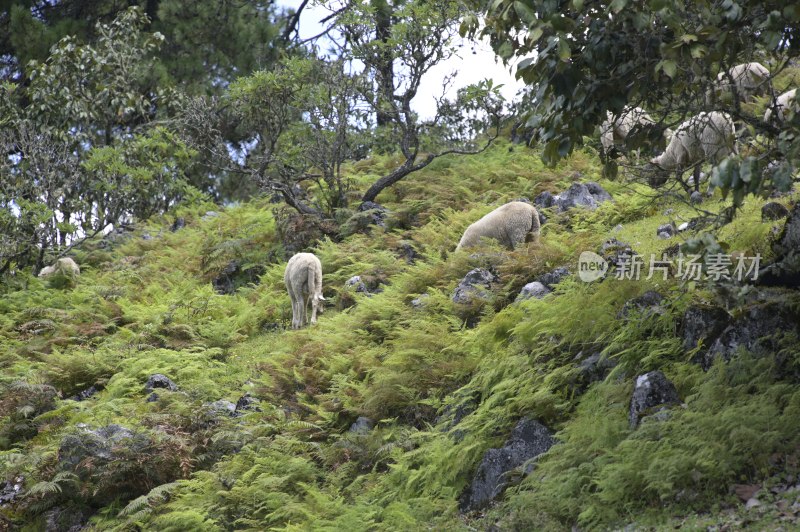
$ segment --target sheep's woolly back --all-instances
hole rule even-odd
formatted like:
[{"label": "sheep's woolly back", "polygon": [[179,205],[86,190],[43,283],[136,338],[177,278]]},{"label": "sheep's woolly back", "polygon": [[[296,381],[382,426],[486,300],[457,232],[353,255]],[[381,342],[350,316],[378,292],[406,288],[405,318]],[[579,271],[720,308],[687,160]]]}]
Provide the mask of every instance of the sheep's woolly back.
[{"label": "sheep's woolly back", "polygon": [[620,115],[616,117],[609,112],[607,114],[607,120],[602,123],[601,130],[601,142],[603,149],[607,152],[616,144],[623,144],[631,131],[637,126],[655,125],[657,123],[642,108],[626,106]]},{"label": "sheep's woolly back", "polygon": [[531,205],[524,202],[515,201],[506,204],[492,211],[468,227],[464,233],[455,251],[479,244],[481,238],[495,239],[507,248],[512,249],[518,244],[526,241],[529,234],[533,239],[538,237],[540,227],[538,211]]},{"label": "sheep's woolly back", "polygon": [[726,113],[716,112],[702,112],[682,123],[674,133],[664,153],[652,159],[651,163],[665,170],[682,170],[696,165],[706,161],[717,163],[731,153],[735,153],[735,128],[732,118]]},{"label": "sheep's woolly back", "polygon": [[73,259],[66,257],[64,258],[60,258],[52,265],[44,268],[39,272],[38,277],[43,278],[47,277],[56,273],[59,273],[66,276],[76,277],[80,275],[80,269]]},{"label": "sheep's woolly back", "polygon": [[285,269],[284,280],[288,290],[300,296],[305,294],[322,296],[322,268],[320,260],[313,253],[298,253],[289,260]]},{"label": "sheep's woolly back", "polygon": [[733,85],[741,98],[746,101],[748,97],[764,90],[769,89],[769,80],[770,72],[765,66],[757,62],[751,62],[733,66],[726,72],[719,73],[717,77],[717,88],[721,91],[729,90],[731,87],[731,78],[733,81]]},{"label": "sheep's woolly back", "polygon": [[776,114],[777,121],[782,122],[786,119],[786,111],[790,106],[792,101],[797,101],[796,98],[797,89],[792,89],[782,94],[775,100],[774,104],[770,105],[765,112],[764,117],[764,122],[770,123],[772,121],[773,109],[777,110],[777,116]]}]

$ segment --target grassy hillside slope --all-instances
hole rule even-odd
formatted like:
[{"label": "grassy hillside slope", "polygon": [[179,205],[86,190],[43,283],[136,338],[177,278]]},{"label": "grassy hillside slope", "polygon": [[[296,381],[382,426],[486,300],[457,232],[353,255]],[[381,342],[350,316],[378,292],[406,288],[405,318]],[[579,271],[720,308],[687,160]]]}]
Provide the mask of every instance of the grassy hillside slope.
[{"label": "grassy hillside slope", "polygon": [[[206,216],[215,207],[198,200],[161,219],[140,223],[131,235],[92,243],[73,253],[83,272],[75,284],[61,278],[45,282],[20,271],[0,302],[0,470],[8,481],[22,477],[22,492],[0,511],[8,527],[39,530],[48,522],[77,522],[91,515],[90,526],[98,530],[360,530],[571,529],[605,529],[636,522],[638,526],[703,528],[712,524],[759,528],[798,525],[790,508],[800,492],[767,489],[796,481],[800,440],[800,362],[797,338],[785,338],[772,355],[756,357],[744,352],[703,372],[677,334],[681,316],[688,305],[721,302],[711,285],[659,280],[582,282],[572,275],[545,298],[514,302],[522,285],[560,265],[575,269],[578,255],[615,236],[648,258],[694,233],[690,231],[668,241],[655,238],[658,225],[698,215],[685,202],[654,201],[645,187],[601,180],[596,155],[581,151],[555,169],[545,169],[534,151],[501,143],[480,156],[438,160],[378,198],[390,211],[385,224],[336,243],[324,240],[314,250],[324,265],[324,294],[330,303],[317,326],[289,332],[290,304],[283,284],[284,252],[269,201],[255,201]],[[549,212],[539,243],[480,254],[452,253],[464,227],[501,203],[586,181],[599,181],[614,198],[594,211]],[[533,417],[557,433],[558,442],[487,511],[463,515],[457,503],[487,449],[502,446],[518,419]],[[659,368],[675,385],[682,402],[664,420],[629,428],[628,409],[636,375]],[[740,216],[719,234],[730,250],[769,257],[771,236],[784,222],[762,223],[759,200],[751,199]],[[501,278],[490,297],[464,309],[450,301],[455,285],[474,267],[491,267]],[[76,448],[92,448],[87,432],[115,424],[130,430],[109,449],[113,461],[79,454],[71,463],[66,457]],[[216,294],[210,281],[232,261],[264,274],[232,295]],[[668,298],[660,314],[617,318],[624,302],[653,289]],[[616,364],[605,378],[587,383],[578,362],[596,351]],[[391,160],[376,158],[353,163],[348,172],[356,182],[379,175]],[[762,485],[761,507],[746,511],[734,493],[734,485]],[[145,383],[153,373],[168,376],[179,389],[145,391]],[[356,274],[380,292],[365,295],[345,288],[345,281]],[[231,417],[220,401],[236,402],[247,395],[258,404]],[[797,291],[763,290],[800,309]],[[360,416],[376,424],[370,431],[348,430]],[[733,316],[749,303],[742,298],[726,301]],[[92,385],[100,391],[82,401],[69,399]],[[702,204],[709,211],[722,207],[716,197]],[[187,227],[169,231],[177,216],[185,219]],[[404,258],[410,244],[419,255],[413,263]],[[428,294],[422,306],[411,303],[422,294]]]}]

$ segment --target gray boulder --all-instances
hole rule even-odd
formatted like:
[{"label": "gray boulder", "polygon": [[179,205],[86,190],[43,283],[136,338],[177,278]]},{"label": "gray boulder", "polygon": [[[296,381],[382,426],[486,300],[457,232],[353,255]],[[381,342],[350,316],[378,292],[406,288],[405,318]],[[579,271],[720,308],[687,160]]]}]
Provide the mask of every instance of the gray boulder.
[{"label": "gray boulder", "polygon": [[691,194],[689,199],[691,204],[695,205],[699,204],[703,202],[703,194],[698,191],[693,191]]},{"label": "gray boulder", "polygon": [[675,226],[671,223],[667,224],[664,224],[658,227],[656,233],[661,239],[661,233],[666,233],[667,237],[665,238],[670,238],[676,234],[677,230]]},{"label": "gray boulder", "polygon": [[674,386],[664,375],[661,371],[657,370],[637,376],[629,411],[629,423],[631,428],[636,428],[643,417],[665,409],[669,406],[680,403],[680,399]]},{"label": "gray boulder", "polygon": [[[548,451],[555,442],[551,432],[544,426],[534,419],[523,419],[516,425],[511,435],[502,448],[490,449],[486,451],[476,472],[471,484],[461,497],[460,506],[462,511],[471,511],[483,508],[504,491],[509,483],[508,474],[528,461]],[[528,474],[532,471],[532,467],[528,467],[521,473]]]},{"label": "gray boulder", "polygon": [[574,183],[565,191],[559,194],[553,198],[554,205],[556,205],[560,213],[574,207],[581,207],[593,210],[601,203],[611,200],[611,197],[599,184],[592,182],[585,183]]},{"label": "gray boulder", "polygon": [[683,348],[687,351],[693,350],[702,343],[703,348],[696,359],[707,370],[709,362],[705,360],[705,355],[713,342],[719,337],[730,321],[730,317],[724,309],[715,307],[708,307],[692,306],[685,311],[680,326],[680,334],[683,341]]},{"label": "gray boulder", "polygon": [[235,278],[240,272],[239,262],[235,260],[231,260],[215,278],[213,278],[211,282],[213,287],[216,292],[222,295],[231,295],[236,291]]},{"label": "gray boulder", "polygon": [[367,287],[359,274],[348,279],[345,283],[345,287],[358,293],[368,293]]},{"label": "gray boulder", "polygon": [[255,398],[248,394],[245,394],[237,400],[235,407],[236,413],[241,413],[244,411],[253,411],[260,412],[259,401]]},{"label": "gray boulder", "polygon": [[497,281],[497,277],[489,270],[480,268],[476,268],[467,273],[457,286],[452,296],[452,301],[457,304],[468,304],[478,298],[486,298],[489,294],[489,290],[492,284]]},{"label": "gray boulder", "polygon": [[610,238],[603,243],[598,250],[598,252],[609,265],[617,268],[623,260],[637,254],[628,243],[619,240],[615,238]]},{"label": "gray boulder", "polygon": [[24,476],[17,476],[11,481],[5,481],[0,484],[0,507],[13,503],[21,493],[24,482]]},{"label": "gray boulder", "polygon": [[626,302],[618,314],[617,318],[626,318],[634,311],[646,317],[664,313],[663,305],[664,299],[662,295],[654,291],[648,291],[643,294]]},{"label": "gray boulder", "polygon": [[243,268],[240,260],[231,260],[216,277],[212,279],[211,283],[216,292],[222,295],[231,295],[235,293],[238,288],[249,283],[257,284],[260,280],[260,276],[265,271],[263,267],[257,265]]},{"label": "gray boulder", "polygon": [[50,509],[43,514],[45,528],[45,532],[78,532],[84,529],[84,525],[87,520],[87,516],[78,508],[67,506],[68,507],[57,506]]},{"label": "gray boulder", "polygon": [[[601,356],[601,352],[598,351],[581,360],[578,364],[578,381],[584,388],[595,382],[603,380],[616,365],[616,361],[612,359],[606,358]],[[582,352],[575,358],[582,359]]]},{"label": "gray boulder", "polygon": [[117,245],[123,243],[131,238],[135,228],[134,224],[123,222],[114,226],[114,229],[105,235],[98,245],[99,248],[104,249],[112,248]]},{"label": "gray boulder", "polygon": [[568,268],[564,267],[559,267],[538,277],[534,280],[542,284],[546,287],[552,289],[556,285],[561,282],[564,278],[570,275]]},{"label": "gray boulder", "polygon": [[215,218],[219,216],[219,213],[216,211],[208,211],[201,217],[201,221],[207,221],[211,219]]},{"label": "gray boulder", "polygon": [[94,468],[110,464],[120,452],[136,452],[143,451],[150,443],[149,439],[141,434],[135,434],[129,429],[116,424],[112,424],[95,430],[90,430],[84,426],[80,426],[77,433],[67,435],[61,442],[58,453],[59,463],[62,469],[80,472],[86,470],[80,464],[90,458]]},{"label": "gray boulder", "polygon": [[553,206],[555,201],[553,194],[548,191],[544,191],[535,197],[533,202],[537,207],[544,208],[548,208]]},{"label": "gray boulder", "polygon": [[184,218],[182,217],[178,217],[173,223],[170,228],[170,232],[175,232],[185,227],[186,223]]},{"label": "gray boulder", "polygon": [[800,202],[798,202],[792,210],[782,230],[777,235],[772,247],[776,259],[773,263],[766,265],[760,269],[758,277],[755,281],[755,284],[766,286],[800,287]]},{"label": "gray boulder", "polygon": [[520,292],[515,301],[523,301],[531,298],[542,299],[546,295],[553,291],[540,282],[535,281],[525,285]]},{"label": "gray boulder", "polygon": [[71,400],[80,402],[85,400],[91,397],[100,391],[96,386],[93,385],[88,388],[69,398]]},{"label": "gray boulder", "polygon": [[178,386],[170,379],[162,374],[152,374],[148,379],[145,385],[145,392],[151,392],[156,389],[165,389],[171,391],[178,391]]},{"label": "gray boulder", "polygon": [[441,429],[445,432],[450,430],[460,423],[464,418],[476,410],[478,402],[475,396],[470,393],[466,393],[462,390],[458,390],[453,396],[452,402],[444,406],[440,414],[435,418],[434,423],[437,424],[447,421]]},{"label": "gray boulder", "polygon": [[222,416],[226,415],[232,417],[236,415],[236,404],[226,400],[220,400],[207,404],[210,413],[215,416]]},{"label": "gray boulder", "polygon": [[385,220],[388,210],[384,207],[376,202],[368,201],[362,203],[358,208],[359,212],[369,213],[369,219],[371,224],[381,227],[385,227]]},{"label": "gray boulder", "polygon": [[399,245],[398,250],[402,256],[408,264],[414,264],[416,260],[420,258],[420,255],[411,242],[405,241]]},{"label": "gray boulder", "polygon": [[359,434],[365,434],[369,432],[374,426],[374,422],[369,418],[361,416],[350,426],[349,432]]},{"label": "gray boulder", "polygon": [[[75,474],[87,487],[86,499],[89,504],[97,507],[109,504],[121,496],[132,498],[148,491],[147,483],[152,481],[156,485],[173,480],[176,470],[167,466],[155,468],[148,461],[154,451],[155,442],[144,429],[136,431],[114,424],[94,430],[89,429],[86,425],[79,424],[76,431],[69,434],[62,439],[58,451],[58,470]],[[115,479],[113,485],[105,484],[112,474]]]},{"label": "gray boulder", "polygon": [[705,356],[701,361],[701,365],[706,368],[711,366],[715,358],[720,357],[727,361],[731,358],[738,348],[743,348],[755,354],[762,354],[775,353],[779,351],[779,341],[781,336],[786,335],[800,334],[800,316],[782,301],[772,301],[753,305],[727,326],[713,343]]},{"label": "gray boulder", "polygon": [[411,301],[411,306],[415,309],[420,309],[425,306],[427,301],[430,297],[430,294],[424,293]]},{"label": "gray boulder", "polygon": [[789,216],[789,210],[782,204],[775,202],[769,202],[762,205],[761,213],[762,221],[775,221]]},{"label": "gray boulder", "polygon": [[596,182],[586,182],[585,184],[591,195],[593,196],[597,203],[601,203],[607,201],[612,200],[612,196]]},{"label": "gray boulder", "polygon": [[793,208],[780,236],[778,249],[775,251],[780,251],[782,255],[790,253],[796,254],[800,254],[800,201]]}]

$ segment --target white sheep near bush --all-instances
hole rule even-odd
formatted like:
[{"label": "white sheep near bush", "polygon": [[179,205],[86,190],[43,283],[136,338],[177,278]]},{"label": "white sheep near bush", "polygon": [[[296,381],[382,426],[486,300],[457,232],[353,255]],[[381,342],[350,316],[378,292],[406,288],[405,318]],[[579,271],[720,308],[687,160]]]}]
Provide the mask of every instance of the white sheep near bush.
[{"label": "white sheep near bush", "polygon": [[516,245],[520,243],[537,239],[540,231],[539,214],[535,207],[527,203],[518,201],[512,201],[492,211],[468,227],[464,233],[455,251],[480,244],[480,238],[487,238],[496,240],[506,247],[513,250]]},{"label": "white sheep near bush", "polygon": [[[642,108],[626,106],[620,115],[615,116],[610,112],[607,113],[607,118],[601,126],[601,135],[600,140],[604,155],[608,155],[615,146],[624,146],[629,135],[635,128],[643,129],[644,128],[655,126],[656,122]],[[666,129],[664,132],[664,138],[668,141],[672,134],[672,130]]]},{"label": "white sheep near bush", "polygon": [[742,103],[748,102],[756,95],[771,92],[770,74],[769,70],[763,65],[757,62],[750,62],[733,66],[725,72],[722,72],[718,74],[714,90],[719,98],[725,93],[729,93],[733,89]]},{"label": "white sheep near bush", "polygon": [[312,307],[311,324],[315,324],[317,313],[323,313],[322,276],[322,268],[320,260],[313,253],[297,253],[288,262],[285,270],[284,279],[286,287],[291,299],[293,316],[292,321],[292,329],[299,329],[305,325],[307,318],[307,307],[310,302]]},{"label": "white sheep near bush", "polygon": [[[676,171],[678,181],[688,190],[688,186],[682,179],[683,172],[690,168],[694,168],[694,184],[695,190],[699,189],[700,166],[705,162],[717,163],[730,154],[736,152],[735,141],[735,127],[731,116],[726,113],[715,112],[702,112],[682,123],[676,130],[664,152],[649,161],[661,170]],[[664,183],[667,179],[662,177],[651,182],[655,187]]]},{"label": "white sheep near bush", "polygon": [[80,274],[80,269],[73,259],[68,257],[60,258],[52,265],[45,267],[39,272],[38,277],[42,278],[46,278],[57,273],[70,277],[78,277]]},{"label": "white sheep near bush", "polygon": [[769,106],[765,112],[764,117],[764,122],[769,123],[773,123],[773,111],[776,112],[775,117],[777,122],[781,123],[785,121],[787,113],[793,102],[800,103],[800,100],[796,100],[796,95],[797,89],[792,89],[782,94],[773,102]]}]

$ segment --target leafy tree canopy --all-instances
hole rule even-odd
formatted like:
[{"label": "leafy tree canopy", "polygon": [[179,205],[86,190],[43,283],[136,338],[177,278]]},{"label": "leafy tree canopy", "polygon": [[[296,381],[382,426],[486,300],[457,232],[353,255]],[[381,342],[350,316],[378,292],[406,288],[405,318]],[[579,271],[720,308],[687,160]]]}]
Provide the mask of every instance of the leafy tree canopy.
[{"label": "leafy tree canopy", "polygon": [[57,247],[63,252],[76,236],[98,233],[133,216],[146,217],[169,208],[189,190],[187,176],[193,154],[176,136],[157,124],[155,119],[178,100],[173,90],[157,88],[152,82],[152,58],[163,42],[163,36],[142,31],[146,20],[140,11],[132,9],[121,13],[111,24],[99,24],[96,29],[98,37],[93,45],[80,45],[71,37],[66,37],[53,47],[50,57],[44,62],[31,61],[26,72],[29,83],[22,85],[4,81],[0,87],[0,149],[6,155],[0,162],[0,273],[17,264],[33,263],[41,267],[47,250]]},{"label": "leafy tree canopy", "polygon": [[163,33],[166,43],[155,56],[158,74],[163,84],[181,84],[191,93],[214,92],[236,77],[267,66],[277,57],[282,46],[280,38],[281,13],[277,12],[272,1],[240,2],[226,2],[183,0],[150,0],[135,2],[113,0],[65,1],[33,0],[2,0],[0,4],[0,77],[17,81],[24,77],[24,66],[31,60],[42,61],[48,57],[50,48],[64,37],[73,36],[80,43],[90,43],[101,37],[97,32],[97,23],[109,23],[131,6],[139,6],[148,18],[147,31]]},{"label": "leafy tree canopy", "polygon": [[733,193],[734,204],[740,204],[745,194],[771,188],[788,189],[800,159],[797,120],[780,127],[765,123],[736,95],[726,100],[708,97],[717,75],[740,63],[758,61],[769,67],[774,81],[795,63],[800,49],[800,6],[778,1],[710,0],[686,2],[670,0],[631,1],[627,0],[494,0],[488,3],[474,2],[485,9],[485,25],[481,26],[477,16],[466,17],[461,32],[489,36],[495,50],[506,60],[519,59],[518,75],[533,87],[535,104],[528,121],[543,144],[543,161],[553,164],[573,151],[606,117],[606,112],[619,113],[627,103],[658,112],[662,127],[673,126],[703,110],[727,110],[752,135],[761,135],[755,149],[718,167],[714,183]]}]

